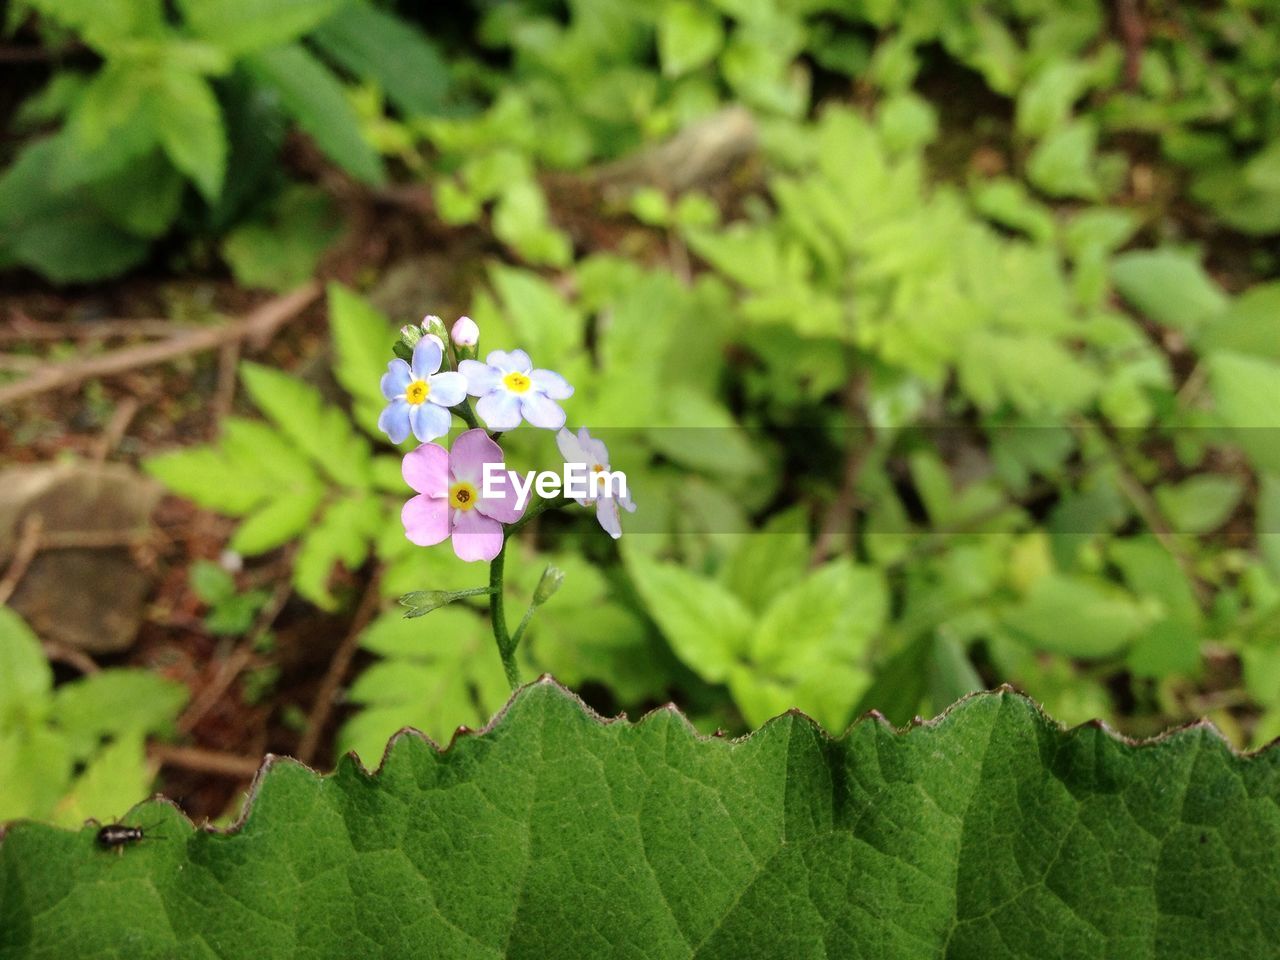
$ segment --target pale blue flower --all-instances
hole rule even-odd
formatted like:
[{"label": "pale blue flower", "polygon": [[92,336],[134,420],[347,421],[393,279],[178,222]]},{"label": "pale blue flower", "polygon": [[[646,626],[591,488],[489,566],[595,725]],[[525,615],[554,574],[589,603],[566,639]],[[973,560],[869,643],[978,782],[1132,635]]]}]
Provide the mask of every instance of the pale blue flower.
[{"label": "pale blue flower", "polygon": [[424,337],[414,346],[411,364],[397,358],[388,363],[388,372],[381,378],[381,391],[390,402],[379,417],[378,426],[395,443],[400,443],[412,433],[422,443],[447,435],[451,424],[451,415],[448,408],[465,400],[468,380],[460,373],[451,371],[439,372],[443,357],[439,341],[432,337]]},{"label": "pale blue flower", "polygon": [[[557,435],[557,445],[567,464],[585,464],[589,476],[610,472],[609,455],[606,445],[601,441],[592,437],[586,428],[582,426],[576,435],[562,428]],[[637,509],[627,488],[620,495],[608,485],[589,483],[589,495],[585,498],[578,498],[578,503],[586,507],[595,502],[597,519],[602,528],[615,539],[620,539],[622,531],[618,509],[620,505],[630,513]]]},{"label": "pale blue flower", "polygon": [[560,375],[550,370],[533,369],[529,356],[521,349],[509,352],[491,351],[483,363],[476,360],[464,360],[459,363],[459,371],[466,377],[468,393],[479,398],[476,411],[490,429],[502,431],[514,429],[523,418],[536,427],[557,430],[564,426],[566,415],[557,402],[571,397],[575,389]]}]

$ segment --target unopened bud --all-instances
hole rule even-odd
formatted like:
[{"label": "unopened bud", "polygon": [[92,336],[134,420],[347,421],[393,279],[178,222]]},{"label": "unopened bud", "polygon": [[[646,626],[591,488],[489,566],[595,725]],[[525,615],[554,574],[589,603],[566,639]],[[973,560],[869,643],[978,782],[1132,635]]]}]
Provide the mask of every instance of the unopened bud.
[{"label": "unopened bud", "polygon": [[447,338],[448,334],[445,326],[441,318],[435,315],[427,315],[422,321],[421,326],[423,333],[435,336],[442,345]]},{"label": "unopened bud", "polygon": [[454,344],[460,347],[473,347],[477,345],[480,333],[478,325],[470,318],[466,316],[462,316],[456,321],[451,330],[451,337]]},{"label": "unopened bud", "polygon": [[533,594],[532,603],[535,607],[543,604],[555,594],[563,583],[565,575],[563,570],[553,565],[548,565],[543,574]]}]

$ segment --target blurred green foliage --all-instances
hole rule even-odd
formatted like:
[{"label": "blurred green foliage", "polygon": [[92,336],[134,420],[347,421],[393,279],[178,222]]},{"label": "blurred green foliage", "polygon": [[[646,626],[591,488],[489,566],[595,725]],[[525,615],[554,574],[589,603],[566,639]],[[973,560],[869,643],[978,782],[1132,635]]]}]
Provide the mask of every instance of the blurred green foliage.
[{"label": "blurred green foliage", "polygon": [[[794,705],[836,730],[870,707],[900,722],[1003,680],[1019,685],[1067,723],[1101,716],[1138,735],[1208,712],[1240,745],[1259,746],[1280,733],[1280,284],[1255,282],[1276,268],[1274,248],[1255,239],[1280,233],[1280,107],[1275,92],[1280,16],[1272,3],[1145,4],[1146,42],[1134,47],[1101,0],[1002,0],[990,3],[788,0],[581,0],[561,5],[525,0],[477,6],[473,42],[449,49],[450,91],[472,110],[434,111],[440,88],[406,92],[351,21],[289,18],[265,67],[255,45],[220,51],[227,72],[181,67],[224,99],[269,87],[332,161],[371,182],[383,163],[427,181],[444,224],[473,224],[501,245],[469,307],[489,348],[520,346],[576,384],[571,423],[633,429],[611,455],[628,472],[651,534],[602,545],[589,520],[546,527],[508,561],[508,588],[525,599],[548,561],[566,570],[565,586],[534,619],[524,664],[636,711],[673,697],[705,728],[742,729]],[[376,560],[383,594],[476,587],[482,576],[443,551],[407,545],[397,520],[404,484],[375,427],[378,383],[397,324],[349,289],[329,291],[337,399],[280,372],[246,364],[242,382],[265,419],[229,418],[217,446],[165,453],[147,466],[174,490],[242,521],[230,545],[250,557],[299,540],[293,581],[300,595],[329,608],[348,602],[330,576]],[[409,622],[388,611],[367,628],[361,643],[380,658],[349,691],[358,709],[339,739],[371,762],[397,727],[411,723],[442,739],[458,724],[483,722],[506,695],[479,604],[462,603]],[[735,103],[751,110],[760,145],[749,175],[709,194],[638,183],[618,208],[592,211],[625,239],[579,250],[547,198],[547,174],[591,177]],[[324,198],[307,186],[276,197],[223,245],[236,270],[299,278],[321,243]],[[322,134],[298,101],[320,63],[312,49],[364,85],[336,93],[360,121]],[[521,470],[554,460],[550,438],[521,430],[504,441]],[[236,179],[178,161],[161,140],[147,155],[201,188]],[[33,142],[0,184],[14,183],[29,152],[67,144],[83,99],[54,138]],[[680,439],[680,427],[716,428],[717,451]],[[368,7],[357,10],[399,37],[408,27]],[[669,250],[693,255],[689,278],[666,266]],[[832,504],[844,505],[834,539],[821,533]]]},{"label": "blurred green foliage", "polygon": [[143,750],[147,735],[172,733],[175,718],[187,701],[185,687],[142,669],[106,669],[54,687],[52,670],[34,634],[15,612],[0,606],[0,785],[0,822],[20,818],[40,819],[77,827],[88,817],[117,818],[149,791],[155,772]]},{"label": "blurred green foliage", "polygon": [[[81,0],[26,0],[10,5],[10,31],[34,18],[41,36],[52,46],[82,45],[93,53],[92,66],[59,65],[43,88],[23,103],[14,124],[34,134],[0,177],[0,265],[22,264],[58,282],[89,281],[118,274],[146,258],[155,241],[175,231],[226,240],[222,252],[244,283],[282,287],[310,274],[318,255],[315,214],[299,207],[299,185],[288,185],[278,162],[285,136],[293,124],[308,134],[326,157],[356,180],[375,186],[385,181],[385,170],[349,94],[345,78],[379,85],[399,108],[421,114],[440,108],[448,73],[437,50],[426,38],[390,14],[358,0],[260,0],[186,0],[172,10],[160,0],[118,0],[106,6]],[[293,241],[267,265],[256,264],[250,253],[272,248],[259,238],[263,222],[274,225]],[[325,200],[311,193],[310,207]]]}]

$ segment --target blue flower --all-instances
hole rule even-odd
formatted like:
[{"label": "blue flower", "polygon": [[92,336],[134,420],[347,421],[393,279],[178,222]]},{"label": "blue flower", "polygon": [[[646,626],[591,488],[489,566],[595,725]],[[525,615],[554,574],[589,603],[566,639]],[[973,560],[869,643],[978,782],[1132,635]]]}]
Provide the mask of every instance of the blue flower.
[{"label": "blue flower", "polygon": [[404,441],[411,432],[422,443],[447,435],[451,424],[451,415],[447,409],[463,401],[467,391],[467,379],[460,373],[450,371],[439,373],[443,355],[440,345],[434,338],[424,337],[414,346],[411,364],[397,358],[388,363],[388,372],[381,378],[381,391],[390,402],[379,417],[378,426],[395,444]]},{"label": "blue flower", "polygon": [[557,430],[565,425],[566,414],[556,401],[571,397],[575,389],[562,377],[553,371],[533,368],[529,357],[522,349],[509,352],[491,351],[483,363],[476,360],[461,360],[458,370],[466,377],[468,393],[479,398],[476,411],[490,429],[504,431],[517,428],[522,417],[536,427]]},{"label": "blue flower", "polygon": [[[603,474],[601,479],[608,478],[611,474],[608,449],[603,442],[592,437],[586,427],[581,427],[576,436],[566,429],[561,429],[557,435],[557,445],[567,464],[584,464],[590,479]],[[620,505],[629,512],[634,512],[636,507],[626,487],[624,475],[621,489],[589,479],[589,496],[577,500],[583,507],[595,502],[598,523],[613,539],[620,539],[622,531],[618,509]]]}]

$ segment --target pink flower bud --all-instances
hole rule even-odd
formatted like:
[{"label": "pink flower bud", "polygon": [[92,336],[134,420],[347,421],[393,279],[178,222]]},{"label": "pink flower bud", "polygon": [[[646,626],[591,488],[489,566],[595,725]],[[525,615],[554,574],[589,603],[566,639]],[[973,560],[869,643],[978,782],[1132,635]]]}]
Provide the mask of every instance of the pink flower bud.
[{"label": "pink flower bud", "polygon": [[451,337],[454,344],[460,347],[473,347],[477,345],[480,332],[478,326],[472,319],[466,316],[462,316],[454,324],[451,331]]}]

